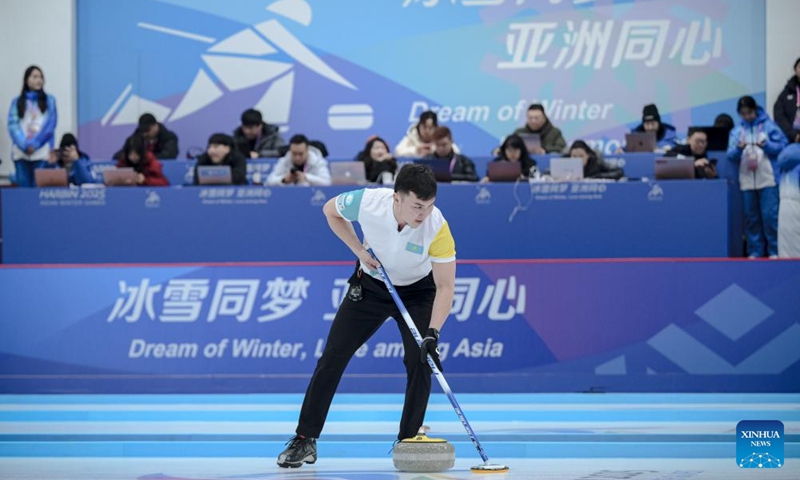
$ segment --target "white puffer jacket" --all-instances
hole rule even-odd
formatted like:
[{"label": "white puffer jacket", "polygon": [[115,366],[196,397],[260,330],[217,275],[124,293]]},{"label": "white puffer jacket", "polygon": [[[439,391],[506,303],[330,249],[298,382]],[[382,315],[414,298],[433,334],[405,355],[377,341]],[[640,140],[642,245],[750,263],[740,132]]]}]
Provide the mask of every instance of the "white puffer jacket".
[{"label": "white puffer jacket", "polygon": [[[414,124],[409,127],[405,136],[395,148],[394,153],[395,157],[401,158],[406,157],[414,158],[424,156],[418,153],[417,148],[423,144],[417,129],[417,124]],[[462,152],[454,142],[452,146],[454,152],[458,154]]]},{"label": "white puffer jacket", "polygon": [[777,164],[781,171],[779,218],[778,219],[778,252],[780,258],[800,258],[800,143],[794,143],[785,148],[779,156]]}]

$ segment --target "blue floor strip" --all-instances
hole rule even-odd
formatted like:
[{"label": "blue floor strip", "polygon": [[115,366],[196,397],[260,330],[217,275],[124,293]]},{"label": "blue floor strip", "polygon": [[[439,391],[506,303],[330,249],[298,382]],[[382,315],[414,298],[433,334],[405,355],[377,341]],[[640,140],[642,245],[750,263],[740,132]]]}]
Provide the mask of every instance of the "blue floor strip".
[{"label": "blue floor strip", "polygon": [[[800,404],[800,394],[720,394],[600,393],[570,394],[502,394],[502,404],[589,404],[628,403],[645,405],[652,404],[670,404],[693,403],[697,404],[720,403],[783,403]],[[54,394],[52,395],[0,395],[0,404],[201,404],[301,404],[303,399],[303,394],[168,394],[162,395],[142,394],[130,395]],[[403,394],[338,394],[334,400],[334,404],[362,404],[403,403]],[[495,399],[493,395],[455,392],[459,403],[494,403]],[[443,394],[432,394],[430,404],[450,403]]]},{"label": "blue floor strip", "polygon": [[[767,417],[784,422],[800,421],[800,411],[793,410],[763,412],[759,410],[681,411],[646,410],[598,411],[571,410],[563,411],[470,411],[465,406],[463,410],[470,422],[484,421],[491,422],[521,421],[558,422],[638,421],[659,422],[730,422],[734,425],[741,420]],[[0,411],[0,422],[62,422],[112,422],[170,421],[251,422],[276,422],[297,421],[298,411],[226,411],[181,410],[176,411]],[[390,422],[399,420],[401,411],[331,411],[327,421],[340,422]],[[437,422],[458,420],[454,411],[428,411],[425,420],[429,422]]]},{"label": "blue floor strip", "polygon": [[[288,434],[280,435],[272,434],[6,434],[0,436],[0,443],[21,442],[285,442],[292,436]],[[601,443],[616,442],[638,443],[663,442],[725,443],[731,440],[732,434],[652,434],[640,433],[634,434],[600,433],[564,434],[556,433],[534,434],[503,433],[479,433],[480,442],[521,442]],[[367,443],[394,442],[394,436],[387,434],[335,434],[322,436],[325,442],[348,442],[356,444]],[[784,435],[784,441],[790,443],[800,443],[800,434]],[[440,436],[450,440],[464,435],[459,434],[448,434]]]},{"label": "blue floor strip", "polygon": [[[42,443],[0,443],[0,457],[262,457],[273,458],[285,448],[285,442],[257,442],[200,442],[194,443],[172,442],[64,442]],[[731,442],[722,443],[684,442],[653,442],[634,444],[628,442],[562,443],[538,442],[481,442],[489,457],[505,458],[735,458],[735,445]],[[320,457],[337,458],[390,458],[391,442],[372,443],[330,442],[319,440],[318,447]],[[457,458],[477,457],[474,446],[468,441],[453,441]],[[800,444],[788,444],[785,448],[785,457],[800,458]]]}]

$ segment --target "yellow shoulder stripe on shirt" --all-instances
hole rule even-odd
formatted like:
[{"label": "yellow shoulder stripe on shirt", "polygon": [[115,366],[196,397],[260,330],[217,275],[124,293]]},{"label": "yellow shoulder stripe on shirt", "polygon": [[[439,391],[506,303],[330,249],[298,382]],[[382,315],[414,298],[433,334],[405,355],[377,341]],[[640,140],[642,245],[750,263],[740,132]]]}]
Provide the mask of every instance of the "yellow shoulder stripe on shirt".
[{"label": "yellow shoulder stripe on shirt", "polygon": [[429,254],[431,258],[445,259],[454,258],[456,254],[454,240],[450,231],[448,223],[444,222],[442,226],[437,233],[429,248]]}]

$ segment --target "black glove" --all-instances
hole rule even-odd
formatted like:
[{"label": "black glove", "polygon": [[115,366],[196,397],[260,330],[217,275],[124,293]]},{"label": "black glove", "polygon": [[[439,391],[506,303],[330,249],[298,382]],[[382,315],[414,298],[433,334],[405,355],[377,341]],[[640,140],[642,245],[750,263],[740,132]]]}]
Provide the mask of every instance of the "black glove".
[{"label": "black glove", "polygon": [[421,362],[427,365],[427,355],[430,354],[435,364],[439,371],[443,371],[439,356],[438,345],[439,331],[434,328],[429,328],[421,344]]}]

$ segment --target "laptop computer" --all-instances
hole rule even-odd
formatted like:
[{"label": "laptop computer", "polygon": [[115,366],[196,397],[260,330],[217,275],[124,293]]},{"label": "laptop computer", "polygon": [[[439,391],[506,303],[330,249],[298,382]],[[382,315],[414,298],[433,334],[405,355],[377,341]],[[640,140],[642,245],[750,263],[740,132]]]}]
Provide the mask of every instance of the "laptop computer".
[{"label": "laptop computer", "polygon": [[579,158],[552,158],[550,161],[550,174],[551,178],[557,181],[575,181],[584,179],[583,170],[583,161]]},{"label": "laptop computer", "polygon": [[702,131],[706,133],[707,139],[707,151],[727,151],[730,130],[724,127],[702,126],[691,126],[687,132],[687,138],[696,131]]},{"label": "laptop computer", "polygon": [[35,182],[37,187],[64,187],[68,186],[68,177],[65,168],[38,168],[34,170]]},{"label": "laptop computer", "polygon": [[654,152],[656,148],[656,134],[653,132],[634,132],[626,134],[626,143],[625,152]]},{"label": "laptop computer", "polygon": [[690,158],[685,158],[667,157],[665,158],[659,158],[655,159],[654,178],[658,180],[683,179],[695,179],[694,159]]},{"label": "laptop computer", "polygon": [[107,186],[136,186],[137,184],[138,175],[133,168],[129,168],[116,168],[104,170],[103,173],[104,184]]},{"label": "laptop computer", "polygon": [[232,185],[232,180],[231,167],[227,165],[205,165],[201,166],[197,166],[197,177],[199,185]]},{"label": "laptop computer", "polygon": [[519,135],[525,143],[528,153],[532,154],[536,153],[535,149],[541,148],[541,137],[539,134],[529,133],[521,133],[517,135]]},{"label": "laptop computer", "polygon": [[329,162],[332,184],[337,185],[366,185],[366,176],[364,163],[359,161],[344,161],[340,162]]},{"label": "laptop computer", "polygon": [[487,167],[488,171],[488,177],[491,182],[515,182],[521,175],[521,163],[517,161],[513,162],[509,161],[493,161],[488,163]]},{"label": "laptop computer", "polygon": [[415,159],[413,163],[418,164],[427,165],[433,172],[437,182],[441,182],[448,183],[452,181],[452,175],[450,171],[450,160],[446,159],[430,158],[426,158],[424,159]]}]

